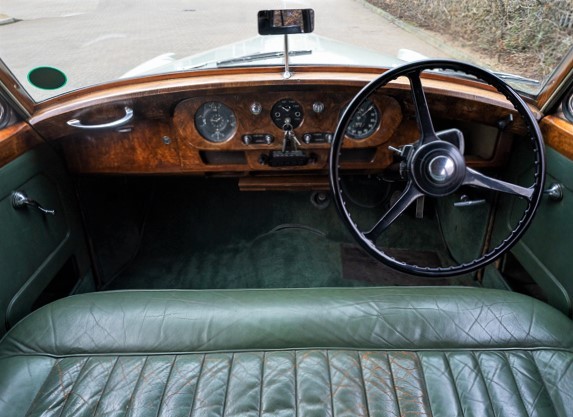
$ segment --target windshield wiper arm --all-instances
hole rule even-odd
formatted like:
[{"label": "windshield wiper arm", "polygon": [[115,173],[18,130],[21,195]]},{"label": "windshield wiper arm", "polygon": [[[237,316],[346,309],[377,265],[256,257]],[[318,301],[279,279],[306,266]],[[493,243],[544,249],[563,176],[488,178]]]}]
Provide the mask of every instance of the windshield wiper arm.
[{"label": "windshield wiper arm", "polygon": [[537,80],[536,80],[518,75],[509,73],[499,72],[493,72],[493,74],[502,79],[507,80],[529,84],[533,84],[538,85],[541,83]]},{"label": "windshield wiper arm", "polygon": [[[275,51],[273,52],[266,52],[253,54],[235,58],[218,61],[215,63],[217,67],[219,67],[241,63],[248,62],[278,58],[284,57],[284,51]],[[308,55],[312,54],[312,50],[298,50],[296,51],[289,51],[289,57],[295,56]]]},{"label": "windshield wiper arm", "polygon": [[[520,83],[538,85],[541,83],[539,81],[514,74],[502,72],[490,71],[499,78]],[[478,81],[482,81],[480,79],[470,74],[468,74],[454,70],[448,69],[437,69],[432,72],[443,73],[457,77],[467,79]]]}]

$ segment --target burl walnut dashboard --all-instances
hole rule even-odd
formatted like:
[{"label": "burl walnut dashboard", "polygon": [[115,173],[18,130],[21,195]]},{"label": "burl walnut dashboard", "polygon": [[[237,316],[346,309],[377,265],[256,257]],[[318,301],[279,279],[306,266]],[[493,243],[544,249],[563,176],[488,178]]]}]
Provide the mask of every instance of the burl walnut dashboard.
[{"label": "burl walnut dashboard", "polygon": [[[207,173],[239,174],[285,172],[327,172],[330,144],[340,116],[359,89],[377,75],[372,71],[348,71],[302,71],[290,81],[281,80],[274,71],[260,70],[252,75],[229,71],[227,75],[160,78],[129,83],[121,82],[103,89],[78,93],[67,101],[42,108],[30,121],[37,131],[61,149],[72,173],[150,174]],[[504,163],[513,136],[523,132],[519,120],[502,131],[498,122],[515,113],[501,95],[481,87],[430,79],[424,81],[427,98],[436,129],[458,128],[463,132],[466,140],[466,159],[471,167],[494,167]],[[415,113],[407,83],[397,81],[380,90],[360,105],[345,133],[341,163],[343,169],[378,170],[388,167],[393,161],[393,152],[389,147],[397,147],[417,141],[419,135]],[[115,129],[79,129],[66,125],[70,119],[77,119],[87,126],[122,118],[126,108],[133,110],[134,117],[129,123]]]},{"label": "burl walnut dashboard", "polygon": [[[173,121],[179,141],[182,166],[189,167],[195,165],[197,151],[203,165],[246,165],[251,170],[304,169],[324,169],[327,162],[328,152],[339,117],[353,96],[353,92],[333,91],[327,93],[290,90],[278,92],[271,91],[239,94],[222,94],[194,97],[182,101],[175,108]],[[362,105],[349,126],[344,146],[348,151],[347,155],[353,154],[355,163],[372,164],[375,159],[386,159],[386,150],[381,145],[388,142],[402,121],[402,113],[399,103],[392,97],[378,94]],[[377,154],[378,149],[382,150],[382,154]]]}]

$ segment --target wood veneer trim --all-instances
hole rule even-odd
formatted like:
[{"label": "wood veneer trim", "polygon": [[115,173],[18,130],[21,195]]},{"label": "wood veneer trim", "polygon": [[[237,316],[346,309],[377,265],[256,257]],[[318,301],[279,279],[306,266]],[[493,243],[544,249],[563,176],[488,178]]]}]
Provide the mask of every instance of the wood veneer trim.
[{"label": "wood veneer trim", "polygon": [[[55,116],[80,110],[91,106],[120,101],[128,101],[156,94],[170,94],[184,92],[223,91],[236,88],[293,87],[310,86],[314,85],[360,87],[373,80],[378,74],[369,72],[343,71],[337,72],[333,70],[317,72],[298,72],[290,80],[284,80],[274,71],[250,73],[239,73],[219,74],[215,77],[211,74],[182,77],[151,79],[145,82],[135,82],[131,84],[112,84],[70,94],[56,100],[40,103],[30,121],[32,125],[39,123]],[[508,108],[512,107],[502,94],[493,91],[485,86],[450,79],[433,77],[424,78],[423,83],[429,92],[444,94],[454,97],[464,98]],[[405,89],[409,87],[407,81],[399,79],[390,84],[395,88]]]},{"label": "wood veneer trim", "polygon": [[546,144],[554,149],[568,158],[573,160],[573,124],[556,116],[548,116],[541,120],[540,127]]},{"label": "wood veneer trim", "polygon": [[20,156],[26,152],[43,143],[43,141],[39,136],[28,124],[22,122],[17,124],[10,126],[0,130],[0,166],[3,166]]}]

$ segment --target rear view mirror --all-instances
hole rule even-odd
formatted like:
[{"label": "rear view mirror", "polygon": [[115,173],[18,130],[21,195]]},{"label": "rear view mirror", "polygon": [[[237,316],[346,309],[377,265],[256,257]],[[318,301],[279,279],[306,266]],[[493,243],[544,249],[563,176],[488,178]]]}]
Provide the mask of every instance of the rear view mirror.
[{"label": "rear view mirror", "polygon": [[263,10],[258,12],[258,31],[260,35],[285,35],[305,33],[311,33],[314,29],[314,9],[286,9],[284,10]]}]

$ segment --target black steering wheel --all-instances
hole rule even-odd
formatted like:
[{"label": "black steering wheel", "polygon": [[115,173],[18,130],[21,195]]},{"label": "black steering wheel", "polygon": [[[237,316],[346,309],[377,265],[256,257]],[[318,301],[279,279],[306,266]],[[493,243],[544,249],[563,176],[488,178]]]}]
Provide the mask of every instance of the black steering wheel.
[{"label": "black steering wheel", "polygon": [[[537,122],[526,104],[516,92],[498,77],[489,72],[469,64],[447,60],[428,60],[406,64],[388,71],[364,87],[353,99],[341,117],[335,132],[330,153],[329,177],[331,189],[340,217],[360,246],[376,259],[399,271],[421,276],[434,277],[446,277],[470,272],[483,267],[497,258],[512,247],[527,229],[536,211],[543,193],[545,173],[544,143]],[[401,214],[420,197],[425,196],[438,198],[451,195],[464,185],[515,195],[526,201],[526,207],[517,225],[499,245],[489,250],[481,256],[468,262],[446,267],[428,267],[409,264],[394,258],[377,245],[376,241]],[[455,71],[472,76],[494,87],[509,100],[523,119],[534,155],[534,181],[531,186],[525,187],[492,178],[466,166],[463,154],[463,136],[459,129],[441,133],[435,131],[421,80],[421,73],[427,70]],[[353,220],[347,206],[341,184],[340,157],[345,133],[353,116],[365,99],[398,77],[408,77],[421,138],[415,142],[395,150],[401,162],[401,173],[406,184],[400,196],[371,228],[362,231]],[[454,132],[455,140],[443,140]]]}]

